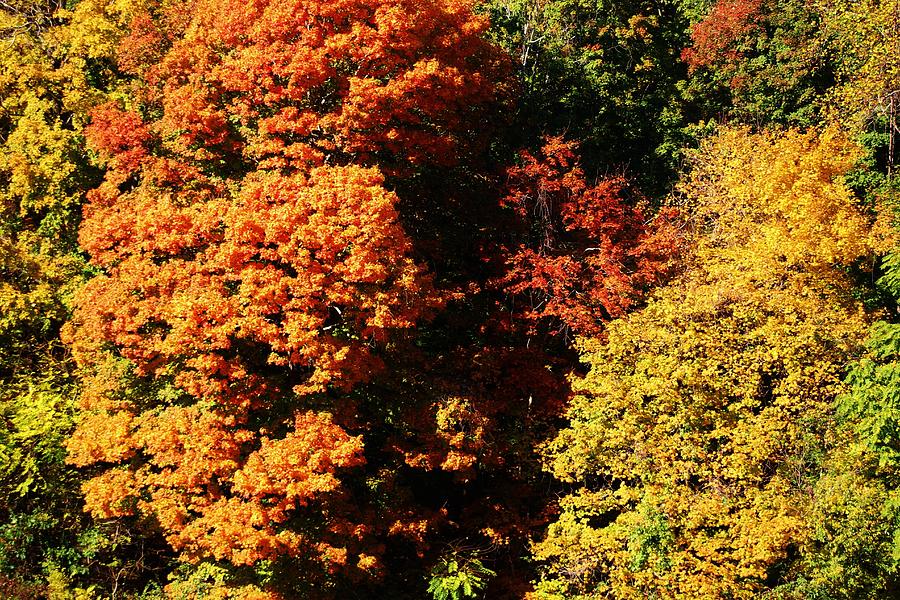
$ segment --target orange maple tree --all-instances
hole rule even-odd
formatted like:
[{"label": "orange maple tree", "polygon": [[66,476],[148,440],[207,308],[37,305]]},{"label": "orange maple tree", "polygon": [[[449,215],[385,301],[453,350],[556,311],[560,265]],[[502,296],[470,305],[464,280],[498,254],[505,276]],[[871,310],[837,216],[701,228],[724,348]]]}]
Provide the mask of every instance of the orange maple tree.
[{"label": "orange maple tree", "polygon": [[[478,125],[504,98],[505,58],[481,37],[486,25],[466,1],[297,0],[192,0],[152,4],[133,19],[130,33],[119,46],[118,67],[133,77],[128,98],[96,108],[86,134],[89,146],[106,169],[104,184],[90,193],[79,238],[99,273],[78,295],[75,317],[66,334],[86,375],[81,423],[69,443],[69,461],[97,473],[84,485],[87,507],[97,517],[148,516],[186,560],[217,559],[244,566],[284,556],[320,563],[322,573],[378,574],[384,545],[373,536],[372,512],[358,508],[342,480],[368,463],[363,438],[367,426],[355,412],[353,392],[385,371],[384,355],[446,304],[405,230],[390,179],[430,165],[450,166],[485,146],[484,129]],[[396,510],[381,522],[382,531],[420,541],[429,517]],[[448,419],[470,419],[463,408],[448,408]]]}]

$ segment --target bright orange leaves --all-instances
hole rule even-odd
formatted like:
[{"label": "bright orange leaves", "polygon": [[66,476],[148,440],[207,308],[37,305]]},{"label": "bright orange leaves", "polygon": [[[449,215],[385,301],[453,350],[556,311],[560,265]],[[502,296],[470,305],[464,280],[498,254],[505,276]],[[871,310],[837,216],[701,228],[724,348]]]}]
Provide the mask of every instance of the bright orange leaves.
[{"label": "bright orange leaves", "polygon": [[[263,167],[304,167],[339,158],[365,164],[403,162],[448,164],[454,162],[464,148],[478,141],[473,126],[491,110],[497,97],[496,87],[504,67],[498,53],[480,37],[487,22],[472,15],[468,2],[408,0],[386,3],[369,0],[256,2],[209,0],[197,0],[168,8],[154,26],[145,16],[137,19],[132,35],[120,47],[120,63],[139,73],[149,85],[142,90],[146,100],[164,110],[154,128],[166,148],[184,158],[199,161],[227,160],[234,156],[257,161]],[[143,64],[158,38],[171,46],[157,61]]]},{"label": "bright orange leaves", "polygon": [[249,457],[245,465],[234,477],[234,490],[240,495],[250,497],[283,497],[285,507],[292,508],[296,505],[305,505],[311,497],[320,492],[329,492],[340,484],[333,474],[334,467],[356,466],[364,463],[362,456],[362,445],[359,439],[349,437],[343,430],[311,412],[297,415],[293,431],[284,438],[273,441],[263,438],[260,449]]},{"label": "bright orange leaves", "polygon": [[85,130],[85,134],[100,159],[107,162],[110,169],[126,175],[136,172],[140,168],[142,160],[147,156],[146,143],[150,136],[148,128],[137,114],[120,110],[116,103],[109,103],[97,107],[91,114],[92,122]]},{"label": "bright orange leaves", "polygon": [[[364,465],[362,440],[329,415],[347,412],[336,399],[383,370],[382,349],[434,315],[444,302],[425,267],[417,263],[385,176],[427,163],[447,166],[484,142],[474,124],[496,109],[505,61],[481,36],[487,24],[464,2],[350,0],[267,2],[195,0],[157,5],[133,19],[131,33],[119,46],[119,66],[136,77],[125,106],[112,103],[96,109],[86,135],[90,147],[107,167],[106,181],[89,195],[79,240],[101,272],[81,291],[69,336],[82,366],[98,373],[126,360],[123,386],[88,377],[82,423],[68,446],[73,464],[108,466],[84,486],[90,511],[109,518],[137,512],[154,517],[173,546],[190,559],[217,558],[244,565],[285,554],[320,560],[331,569],[346,562],[351,539],[363,570],[377,570],[378,558],[360,544],[367,529],[337,516],[354,511],[335,507],[341,495],[340,472]],[[313,502],[312,520],[328,518],[332,533],[310,537],[296,525],[295,512]]]},{"label": "bright orange leaves", "polygon": [[258,173],[246,176],[237,195],[227,199],[207,195],[184,207],[176,194],[151,195],[142,189],[121,197],[112,206],[92,205],[82,230],[82,245],[109,274],[94,279],[82,294],[91,304],[79,313],[82,336],[93,340],[98,334],[117,345],[119,352],[148,374],[181,360],[178,383],[195,396],[226,395],[239,402],[234,384],[245,383],[247,392],[261,389],[242,353],[233,352],[241,344],[265,345],[257,360],[294,369],[297,392],[319,392],[330,386],[346,389],[369,378],[379,365],[368,344],[385,340],[391,330],[408,329],[440,304],[431,290],[428,275],[408,257],[409,246],[395,210],[396,196],[382,188],[382,178],[375,170],[356,167],[322,167],[305,176]]},{"label": "bright orange leaves", "polygon": [[[113,468],[86,482],[84,488],[87,509],[99,517],[108,518],[131,514],[137,509],[157,519],[172,546],[193,558],[212,556],[239,564],[248,564],[283,553],[316,553],[300,534],[278,526],[290,518],[290,511],[337,489],[341,484],[334,470],[363,465],[361,440],[348,434],[327,415],[299,412],[280,439],[261,438],[210,408],[170,406],[154,413],[145,413],[132,421],[130,441],[133,452],[149,457],[146,463],[136,468]],[[99,435],[116,419],[129,413],[125,410],[105,420],[91,419],[83,423],[78,435],[70,443],[70,457],[76,464],[88,464],[101,460],[113,461],[119,457],[85,455],[86,440]]]},{"label": "bright orange leaves", "polygon": [[576,161],[572,145],[559,138],[550,138],[538,157],[522,152],[522,165],[509,170],[509,193],[505,201],[527,223],[529,240],[510,254],[507,274],[499,281],[505,291],[518,297],[514,301],[525,318],[535,321],[550,318],[560,325],[560,331],[571,330],[577,334],[597,334],[605,322],[622,315],[640,299],[644,290],[667,272],[678,244],[677,232],[670,219],[675,215],[665,212],[648,224],[626,181],[617,176],[590,186]]}]

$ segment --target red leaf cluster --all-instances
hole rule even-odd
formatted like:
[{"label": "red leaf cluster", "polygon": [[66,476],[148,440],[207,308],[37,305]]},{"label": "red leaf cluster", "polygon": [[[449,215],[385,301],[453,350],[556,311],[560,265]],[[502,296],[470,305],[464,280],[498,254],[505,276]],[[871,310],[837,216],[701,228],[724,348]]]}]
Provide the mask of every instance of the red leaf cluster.
[{"label": "red leaf cluster", "polygon": [[735,42],[758,27],[757,20],[761,12],[762,0],[718,0],[704,19],[693,25],[691,32],[693,46],[683,51],[682,58],[692,70],[711,65],[724,59],[735,61],[741,54],[733,47]]},{"label": "red leaf cluster", "polygon": [[514,312],[533,324],[543,321],[557,323],[559,332],[573,332],[579,335],[597,334],[605,322],[622,315],[639,301],[648,287],[666,275],[672,267],[680,240],[673,210],[663,211],[652,220],[646,219],[641,199],[623,177],[606,178],[593,185],[589,184],[575,157],[573,144],[558,138],[549,138],[537,156],[525,151],[521,153],[521,164],[508,170],[508,193],[504,202],[517,213],[527,229],[524,240],[509,253],[506,273],[494,283],[510,296]]}]

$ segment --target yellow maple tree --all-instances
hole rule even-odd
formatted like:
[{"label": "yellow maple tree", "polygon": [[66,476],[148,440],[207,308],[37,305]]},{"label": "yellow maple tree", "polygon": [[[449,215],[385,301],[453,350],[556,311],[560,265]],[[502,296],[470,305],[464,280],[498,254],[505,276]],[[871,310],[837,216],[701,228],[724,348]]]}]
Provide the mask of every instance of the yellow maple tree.
[{"label": "yellow maple tree", "polygon": [[561,513],[534,552],[547,565],[533,598],[750,598],[796,576],[804,548],[810,538],[814,483],[832,432],[833,401],[843,388],[842,377],[848,360],[860,351],[866,332],[866,316],[850,296],[850,284],[841,267],[872,253],[881,240],[872,232],[871,217],[858,207],[842,176],[854,162],[855,150],[838,131],[752,134],[742,129],[725,130],[704,144],[694,157],[693,170],[681,188],[695,245],[680,276],[657,293],[644,309],[610,324],[607,339],[582,340],[582,358],[591,368],[587,376],[573,380],[576,395],[567,412],[571,424],[544,448],[549,470],[572,489],[561,501]]}]

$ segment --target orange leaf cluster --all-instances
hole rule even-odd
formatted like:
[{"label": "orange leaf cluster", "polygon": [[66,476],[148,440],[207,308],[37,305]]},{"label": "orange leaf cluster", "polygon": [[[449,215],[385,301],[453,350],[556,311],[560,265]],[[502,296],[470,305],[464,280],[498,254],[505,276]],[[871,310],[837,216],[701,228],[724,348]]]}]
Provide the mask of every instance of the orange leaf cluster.
[{"label": "orange leaf cluster", "polygon": [[153,374],[177,361],[184,366],[175,377],[178,385],[193,395],[249,404],[267,389],[238,347],[255,347],[258,362],[289,367],[307,375],[294,386],[298,393],[323,391],[330,386],[346,389],[371,377],[381,364],[369,347],[369,341],[385,341],[390,331],[410,328],[441,304],[431,289],[428,275],[409,258],[410,245],[398,221],[395,195],[384,190],[382,177],[372,168],[350,167],[317,167],[308,176],[255,173],[244,178],[240,191],[228,199],[200,193],[190,204],[184,195],[139,189],[107,205],[98,202],[88,208],[80,240],[97,265],[106,267],[106,275],[95,278],[83,291],[76,342],[85,346],[98,338],[115,344],[120,354],[134,362],[142,374]]},{"label": "orange leaf cluster", "polygon": [[153,517],[173,547],[190,560],[217,559],[244,566],[283,555],[319,560],[327,572],[349,566],[373,575],[380,570],[380,545],[364,541],[372,530],[344,497],[340,473],[365,465],[362,438],[349,432],[365,430],[343,398],[384,371],[384,352],[445,305],[403,228],[391,177],[422,165],[451,165],[487,141],[470,125],[486,117],[504,97],[505,58],[481,37],[487,25],[465,1],[297,0],[151,2],[133,17],[130,34],[118,44],[118,67],[134,77],[126,99],[97,108],[85,133],[89,147],[106,168],[105,181],[88,195],[79,241],[99,273],[78,294],[74,319],[65,334],[86,374],[81,424],[69,442],[69,462],[94,467],[99,474],[84,485],[88,509],[104,519],[136,514]]},{"label": "orange leaf cluster", "polygon": [[[134,420],[130,439],[135,452],[148,457],[146,465],[109,469],[83,484],[87,509],[100,518],[110,518],[133,514],[136,507],[144,515],[152,515],[167,534],[168,541],[189,558],[211,557],[247,565],[282,554],[310,553],[326,558],[325,545],[312,546],[302,535],[280,526],[289,520],[291,511],[335,490],[341,485],[334,471],[364,464],[361,439],[348,435],[326,415],[299,412],[284,437],[274,440],[257,436],[212,410],[169,406],[156,414],[146,413]],[[79,435],[70,441],[70,458],[81,464],[92,464],[109,457],[86,456],[85,441],[93,436],[102,436],[110,421],[129,414],[123,411],[106,419],[94,418],[81,424]]]},{"label": "orange leaf cluster", "polygon": [[336,156],[365,164],[397,162],[452,164],[466,147],[482,142],[469,126],[485,116],[497,97],[496,83],[506,66],[498,53],[480,37],[488,23],[472,14],[469,2],[459,0],[382,2],[374,0],[291,0],[287,2],[228,0],[194,0],[159,9],[162,15],[154,24],[145,14],[136,18],[131,35],[120,44],[119,63],[149,84],[140,91],[145,102],[163,109],[163,117],[152,127],[166,149],[190,161],[215,161],[238,156],[268,168],[317,166]]}]

